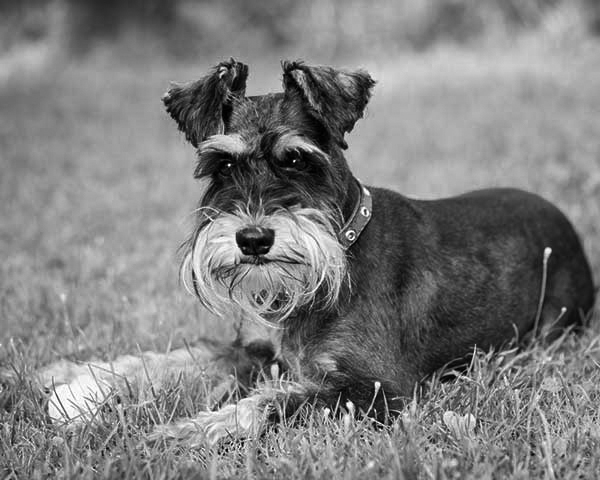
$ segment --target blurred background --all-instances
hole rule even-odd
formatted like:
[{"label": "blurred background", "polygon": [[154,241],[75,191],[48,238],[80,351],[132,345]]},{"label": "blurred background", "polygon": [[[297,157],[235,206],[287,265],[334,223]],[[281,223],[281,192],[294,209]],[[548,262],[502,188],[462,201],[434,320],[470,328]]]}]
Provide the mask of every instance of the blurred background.
[{"label": "blurred background", "polygon": [[228,325],[209,316],[178,285],[178,246],[190,231],[190,223],[199,188],[192,178],[195,154],[163,110],[160,98],[170,81],[196,80],[215,64],[232,56],[250,65],[249,95],[281,89],[280,59],[287,58],[369,70],[378,82],[366,116],[349,136],[348,160],[359,178],[415,196],[433,198],[489,186],[512,185],[540,193],[559,205],[570,217],[582,236],[597,279],[600,273],[600,4],[597,0],[342,0],[299,1],[199,0],[0,0],[0,362],[12,338],[33,366],[58,358],[109,358],[141,348],[163,349],[204,335],[225,335]]},{"label": "blurred background", "polygon": [[540,30],[572,36],[600,33],[600,3],[596,0],[411,0],[329,0],[300,2],[292,0],[265,1],[223,0],[129,0],[24,0],[20,1],[0,0],[2,20],[0,39],[5,50],[13,53],[43,43],[46,49],[60,51],[67,55],[85,55],[101,44],[110,44],[117,49],[124,41],[134,48],[150,47],[152,54],[164,53],[181,58],[196,58],[209,54],[255,54],[276,51],[297,52],[310,57],[317,56],[326,62],[332,58],[396,54],[406,49],[422,51],[444,41],[465,45],[494,41],[526,31]]}]

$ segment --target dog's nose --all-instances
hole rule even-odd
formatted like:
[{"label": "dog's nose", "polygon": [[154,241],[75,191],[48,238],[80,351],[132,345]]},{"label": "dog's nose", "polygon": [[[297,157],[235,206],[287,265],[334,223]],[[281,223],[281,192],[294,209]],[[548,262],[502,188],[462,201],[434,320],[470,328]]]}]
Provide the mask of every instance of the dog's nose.
[{"label": "dog's nose", "polygon": [[241,229],[236,232],[236,243],[244,255],[263,255],[268,253],[274,242],[275,234],[273,229],[254,226]]}]

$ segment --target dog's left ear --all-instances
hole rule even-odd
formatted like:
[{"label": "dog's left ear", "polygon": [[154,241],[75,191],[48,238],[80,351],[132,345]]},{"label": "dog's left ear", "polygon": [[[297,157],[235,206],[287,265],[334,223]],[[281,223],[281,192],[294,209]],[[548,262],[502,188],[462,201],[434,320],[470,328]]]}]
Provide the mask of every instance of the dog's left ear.
[{"label": "dog's left ear", "polygon": [[324,66],[308,66],[299,61],[283,61],[282,65],[284,73],[283,78],[284,89],[287,94],[293,91],[298,91],[311,112],[329,131],[336,142],[343,148],[348,148],[344,138],[345,133],[350,132],[358,119],[362,118],[365,108],[370,98],[372,88],[376,83],[367,72],[362,70],[353,71],[337,70],[333,68]]},{"label": "dog's left ear", "polygon": [[224,131],[226,117],[231,111],[232,102],[237,98],[244,98],[248,71],[248,66],[233,59],[222,62],[213,69],[211,73],[197,81],[181,85],[173,84],[162,98],[168,112],[177,123],[180,131],[184,132],[188,141],[197,148],[198,144],[210,136]]}]

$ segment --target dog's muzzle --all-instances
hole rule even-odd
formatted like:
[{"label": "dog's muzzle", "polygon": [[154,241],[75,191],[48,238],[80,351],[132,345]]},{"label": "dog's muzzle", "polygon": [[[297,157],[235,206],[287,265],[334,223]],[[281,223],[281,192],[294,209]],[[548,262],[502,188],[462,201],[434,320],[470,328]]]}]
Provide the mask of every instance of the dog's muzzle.
[{"label": "dog's muzzle", "polygon": [[335,303],[346,276],[346,262],[344,246],[338,241],[336,223],[320,210],[307,208],[295,208],[278,211],[267,216],[263,213],[253,214],[241,210],[233,214],[221,212],[213,216],[198,230],[182,265],[182,275],[186,286],[195,292],[200,300],[208,309],[220,315],[226,315],[237,309],[254,318],[272,323],[282,321],[289,317],[297,308],[308,305],[315,308],[329,308]]}]

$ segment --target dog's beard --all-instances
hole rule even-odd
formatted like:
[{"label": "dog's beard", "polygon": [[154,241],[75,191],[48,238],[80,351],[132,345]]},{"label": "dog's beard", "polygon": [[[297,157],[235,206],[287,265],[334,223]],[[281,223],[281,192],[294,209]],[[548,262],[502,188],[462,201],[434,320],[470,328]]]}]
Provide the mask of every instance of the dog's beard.
[{"label": "dog's beard", "polygon": [[[306,306],[327,309],[335,304],[346,275],[346,263],[344,250],[336,236],[336,223],[318,209],[294,208],[265,215],[261,213],[252,215],[242,210],[232,214],[203,210],[209,220],[196,234],[182,265],[182,277],[187,288],[194,291],[204,306],[215,313],[222,315],[237,310],[259,321],[280,322],[286,319],[299,307]],[[275,231],[275,241],[268,254],[261,257],[251,257],[243,255],[236,244],[236,231],[249,225],[271,228]],[[190,276],[194,287],[189,288]]]}]

